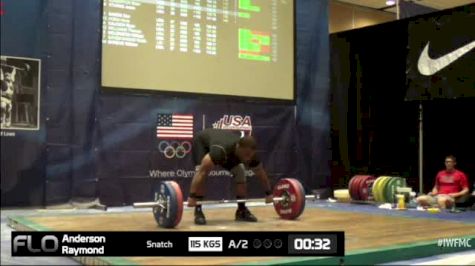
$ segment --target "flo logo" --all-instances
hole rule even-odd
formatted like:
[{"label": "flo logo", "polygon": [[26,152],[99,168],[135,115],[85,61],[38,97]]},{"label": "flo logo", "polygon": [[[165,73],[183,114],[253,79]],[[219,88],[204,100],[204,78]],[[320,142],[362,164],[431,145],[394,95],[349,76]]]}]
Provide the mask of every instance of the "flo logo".
[{"label": "flo logo", "polygon": [[41,238],[40,245],[34,248],[32,235],[15,235],[12,240],[12,246],[13,248],[12,255],[21,255],[44,252],[49,253],[58,251],[59,241],[57,237],[53,235],[46,235]]},{"label": "flo logo", "polygon": [[233,130],[240,131],[242,136],[248,135],[252,135],[252,125],[251,118],[250,116],[232,115],[224,115],[222,118],[217,121],[213,123],[213,128],[218,129],[229,130]]}]

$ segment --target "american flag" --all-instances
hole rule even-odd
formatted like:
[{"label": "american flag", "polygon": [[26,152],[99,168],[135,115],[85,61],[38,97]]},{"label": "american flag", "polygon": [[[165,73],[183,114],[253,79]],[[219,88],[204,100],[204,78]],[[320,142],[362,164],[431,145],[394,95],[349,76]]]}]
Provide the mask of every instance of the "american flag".
[{"label": "american flag", "polygon": [[158,114],[157,119],[157,138],[164,139],[189,139],[193,138],[193,115],[163,114]]}]

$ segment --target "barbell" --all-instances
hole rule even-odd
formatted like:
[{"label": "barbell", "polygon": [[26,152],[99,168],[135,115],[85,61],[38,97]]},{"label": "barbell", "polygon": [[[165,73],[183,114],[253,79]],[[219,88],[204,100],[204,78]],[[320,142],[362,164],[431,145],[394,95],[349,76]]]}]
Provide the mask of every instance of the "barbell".
[{"label": "barbell", "polygon": [[[158,184],[154,189],[154,201],[150,202],[138,202],[133,204],[133,208],[153,208],[154,218],[160,227],[168,228],[172,228],[176,226],[180,223],[184,208],[183,199],[183,194],[179,185],[174,181],[166,181]],[[278,215],[283,219],[292,220],[298,218],[303,212],[305,208],[305,203],[307,199],[316,199],[315,195],[306,195],[303,186],[297,179],[289,178],[285,178],[278,181],[273,190],[273,206]],[[224,200],[202,201],[198,201],[196,205],[204,205],[249,202],[265,202],[265,199],[236,199],[234,200]]]}]

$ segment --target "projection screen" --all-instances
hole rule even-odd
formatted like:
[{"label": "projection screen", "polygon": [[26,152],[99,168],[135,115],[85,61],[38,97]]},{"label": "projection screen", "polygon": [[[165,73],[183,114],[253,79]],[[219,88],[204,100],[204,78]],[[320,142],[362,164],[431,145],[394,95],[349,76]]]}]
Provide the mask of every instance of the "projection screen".
[{"label": "projection screen", "polygon": [[290,100],[294,99],[294,0],[103,0],[102,69],[102,87],[191,93],[225,95]]}]

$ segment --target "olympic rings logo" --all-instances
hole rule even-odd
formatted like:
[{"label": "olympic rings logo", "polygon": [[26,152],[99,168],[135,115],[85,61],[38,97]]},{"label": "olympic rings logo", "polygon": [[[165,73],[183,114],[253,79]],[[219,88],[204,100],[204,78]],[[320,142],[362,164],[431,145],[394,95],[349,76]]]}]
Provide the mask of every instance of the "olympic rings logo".
[{"label": "olympic rings logo", "polygon": [[189,153],[190,153],[192,146],[190,142],[188,141],[184,141],[180,143],[179,141],[166,141],[164,140],[160,142],[158,146],[159,152],[163,153],[165,157],[169,159],[176,158],[183,158]]}]

